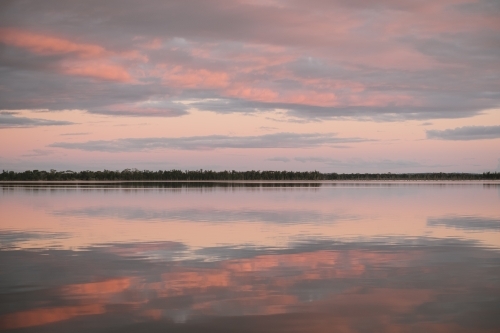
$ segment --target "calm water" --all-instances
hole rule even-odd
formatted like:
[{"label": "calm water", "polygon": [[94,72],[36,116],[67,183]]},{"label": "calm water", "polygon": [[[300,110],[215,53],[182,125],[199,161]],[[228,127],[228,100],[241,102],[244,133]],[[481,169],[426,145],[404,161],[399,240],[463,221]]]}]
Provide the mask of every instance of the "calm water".
[{"label": "calm water", "polygon": [[18,332],[500,332],[500,184],[348,183],[257,184],[177,183],[144,184],[124,183],[93,185],[0,185],[0,329]]}]

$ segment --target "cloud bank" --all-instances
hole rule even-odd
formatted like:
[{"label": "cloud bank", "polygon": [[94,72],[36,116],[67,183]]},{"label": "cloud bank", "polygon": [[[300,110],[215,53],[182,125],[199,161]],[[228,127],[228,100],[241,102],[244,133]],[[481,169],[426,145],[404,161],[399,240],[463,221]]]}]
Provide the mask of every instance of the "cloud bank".
[{"label": "cloud bank", "polygon": [[493,139],[500,138],[500,126],[465,126],[460,128],[441,130],[427,130],[426,133],[428,139],[453,140],[460,140],[465,141],[472,140],[476,140]]},{"label": "cloud bank", "polygon": [[0,112],[0,128],[14,128],[27,127],[50,126],[71,125],[75,123],[66,121],[60,121],[43,119],[23,117],[17,116],[13,113],[9,112]]},{"label": "cloud bank", "polygon": [[327,134],[309,133],[305,134],[289,133],[278,133],[258,136],[234,136],[216,135],[170,138],[166,137],[152,138],[126,138],[114,140],[100,140],[81,142],[59,142],[51,144],[50,147],[81,150],[88,151],[111,152],[126,152],[145,151],[157,149],[198,150],[206,150],[236,148],[238,149],[261,148],[307,148],[332,145],[340,143],[354,143],[370,141],[369,139],[359,138],[355,137],[351,138],[346,138],[338,137],[334,134]]},{"label": "cloud bank", "polygon": [[109,115],[175,117],[190,113],[183,101],[196,100],[194,108],[221,113],[254,113],[262,111],[281,110],[291,117],[319,120],[343,117],[382,121],[469,117],[498,106],[500,101],[500,5],[494,0],[447,1],[377,1],[313,0],[234,1],[210,0],[145,0],[140,3],[117,0],[80,2],[75,0],[2,1],[0,13],[0,97],[0,109],[77,109]]}]

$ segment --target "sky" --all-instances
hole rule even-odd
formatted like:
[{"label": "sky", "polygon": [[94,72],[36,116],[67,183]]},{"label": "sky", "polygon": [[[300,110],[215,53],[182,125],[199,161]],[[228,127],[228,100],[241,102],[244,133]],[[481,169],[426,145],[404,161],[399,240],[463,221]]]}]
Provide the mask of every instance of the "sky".
[{"label": "sky", "polygon": [[317,170],[323,172],[472,172],[500,171],[500,2],[496,0],[379,0],[230,0],[145,0],[141,1],[3,0],[0,4],[0,168],[7,170],[121,170],[128,168],[155,170]]}]

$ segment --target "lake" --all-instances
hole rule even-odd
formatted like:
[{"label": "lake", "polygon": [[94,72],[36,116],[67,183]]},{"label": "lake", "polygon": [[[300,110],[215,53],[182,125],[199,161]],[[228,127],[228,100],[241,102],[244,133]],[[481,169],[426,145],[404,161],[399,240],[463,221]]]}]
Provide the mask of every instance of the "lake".
[{"label": "lake", "polygon": [[65,183],[0,184],[0,329],[16,332],[500,332],[500,182],[320,182],[278,183],[168,182],[160,183],[105,183]]}]

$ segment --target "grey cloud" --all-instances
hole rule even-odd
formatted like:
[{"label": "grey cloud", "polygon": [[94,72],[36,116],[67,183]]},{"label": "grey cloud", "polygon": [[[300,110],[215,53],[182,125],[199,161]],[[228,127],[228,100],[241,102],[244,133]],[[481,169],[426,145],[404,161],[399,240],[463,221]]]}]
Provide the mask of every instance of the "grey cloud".
[{"label": "grey cloud", "polygon": [[191,106],[203,111],[210,111],[218,113],[243,113],[266,112],[278,110],[285,110],[287,116],[301,119],[314,120],[319,121],[323,119],[342,118],[352,118],[387,122],[409,120],[446,119],[460,118],[467,117],[478,114],[482,108],[465,106],[450,108],[449,106],[433,107],[392,106],[382,107],[349,106],[345,107],[329,107],[299,104],[262,102],[239,99],[216,98],[197,101],[193,102]]},{"label": "grey cloud", "polygon": [[[272,2],[266,3],[236,2],[230,6],[223,0],[187,0],[183,1],[167,0],[150,0],[137,3],[128,1],[112,0],[107,1],[87,0],[84,6],[78,0],[47,0],[42,3],[35,0],[21,2],[14,1],[5,6],[0,13],[3,24],[7,26],[19,25],[46,30],[65,27],[65,33],[82,35],[118,48],[123,47],[130,43],[129,36],[184,38],[209,40],[248,41],[268,44],[313,46],[333,44],[338,41],[335,35],[330,36],[319,29],[306,30],[306,28],[325,18],[322,14],[326,12],[366,15],[367,8],[375,16],[387,8],[391,10],[390,14],[397,16],[400,10],[412,11],[430,5],[432,1],[402,3],[398,1],[386,1],[373,3],[369,1],[316,1],[312,3],[307,1],[282,2],[279,6]],[[492,2],[483,0],[473,7]]]},{"label": "grey cloud", "polygon": [[455,140],[461,140],[465,141],[470,140],[474,140],[493,139],[500,138],[500,126],[465,126],[460,128],[441,130],[427,130],[426,133],[428,139]]},{"label": "grey cloud", "polygon": [[459,11],[465,14],[473,14],[480,15],[486,18],[489,18],[495,20],[499,17],[500,13],[500,3],[496,0],[482,0],[484,1],[470,2],[469,3],[465,2],[457,5],[454,7]]},{"label": "grey cloud", "polygon": [[322,157],[297,157],[293,160],[304,163],[321,163],[342,170],[346,170],[349,172],[367,172],[370,170],[374,172],[380,171],[387,172],[387,170],[417,170],[421,168],[433,168],[444,167],[447,165],[432,165],[421,163],[417,161],[407,160],[392,160],[388,159],[376,160],[352,159],[346,160],[340,160],[332,158]]},{"label": "grey cloud", "polygon": [[16,116],[9,112],[2,112],[0,115],[0,128],[8,128],[29,127],[48,126],[71,125],[76,123],[66,121],[60,121],[43,119],[23,117]]},{"label": "grey cloud", "polygon": [[274,158],[269,158],[265,160],[267,161],[284,162],[285,162],[285,163],[290,161],[290,159],[286,157],[272,157]]},{"label": "grey cloud", "polygon": [[500,218],[496,218],[475,216],[446,216],[448,217],[432,218],[428,218],[427,223],[428,226],[443,226],[449,228],[468,230],[475,231],[500,231]]},{"label": "grey cloud", "polygon": [[62,136],[74,136],[87,135],[91,133],[89,132],[75,132],[71,133],[67,133],[59,134]]},{"label": "grey cloud", "polygon": [[[353,79],[364,85],[364,92],[358,93],[360,97],[367,97],[371,94],[382,93],[396,96],[401,95],[411,96],[419,100],[418,106],[409,103],[394,105],[389,104],[383,107],[365,107],[361,106],[329,107],[297,106],[290,108],[284,107],[296,115],[310,117],[326,118],[331,117],[346,117],[369,118],[384,121],[443,119],[468,117],[479,114],[483,110],[497,107],[500,99],[500,87],[498,83],[498,74],[491,74],[492,64],[487,64],[477,59],[465,65],[465,60],[458,63],[459,68],[440,67],[415,71],[404,71],[393,69],[386,69],[368,68],[364,66],[351,67],[338,64],[330,64],[315,58],[302,58],[288,64],[286,68],[294,73],[296,77],[305,79],[316,78],[346,80],[346,88],[334,90],[341,103],[343,97],[349,97],[351,93],[348,83]],[[481,80],[470,81],[470,77],[482,76]],[[456,54],[455,50],[449,50],[450,53]],[[500,57],[492,56],[496,61]],[[448,58],[442,62],[450,62]],[[477,52],[482,52],[479,46]],[[414,40],[410,43],[418,42]]]},{"label": "grey cloud", "polygon": [[64,59],[64,57],[51,55],[36,55],[25,50],[9,47],[0,43],[0,68],[9,68],[22,71],[33,71],[48,72],[55,69],[58,62]]},{"label": "grey cloud", "polygon": [[186,137],[168,138],[164,137],[156,138],[129,138],[105,141],[101,140],[75,143],[71,142],[59,142],[51,144],[50,147],[54,147],[89,151],[120,152],[142,151],[156,149],[202,150],[220,149],[229,148],[306,148],[343,143],[352,143],[370,141],[369,139],[359,138],[344,138],[335,136],[335,134],[320,134],[316,133],[310,134],[281,133],[258,136],[231,136],[217,135]]},{"label": "grey cloud", "polygon": [[[236,41],[253,39],[257,42],[279,44],[301,41],[308,44],[324,39],[324,35],[318,31],[307,40],[302,31],[304,25],[314,23],[314,15],[306,15],[301,8],[288,8],[284,10],[276,6],[254,5],[242,2],[229,6],[225,0],[199,0],[173,1],[153,0],[145,1],[140,4],[113,0],[104,2],[90,0],[83,5],[77,1],[67,1],[49,0],[42,4],[37,1],[14,2],[3,10],[0,17],[4,25],[22,25],[30,27],[40,27],[52,29],[57,26],[66,28],[65,32],[72,34],[84,34],[116,48],[125,47],[130,35],[140,36],[175,37],[231,40]],[[286,29],[276,29],[277,22],[285,25]],[[294,25],[289,22],[290,17],[294,19]],[[296,33],[287,33],[288,29]]]},{"label": "grey cloud", "polygon": [[10,231],[0,230],[0,249],[5,250],[9,249],[10,250],[18,248],[21,243],[33,240],[49,240],[69,238],[68,233],[58,232],[41,232],[33,231],[29,232],[17,231]]},{"label": "grey cloud", "polygon": [[[187,89],[163,86],[160,78],[146,73],[156,70],[157,65],[179,65],[194,69],[200,68],[227,71],[245,83],[264,83],[279,93],[305,88],[300,79],[326,79],[360,83],[364,92],[357,92],[361,100],[379,94],[408,96],[419,104],[387,103],[386,107],[362,107],[349,102],[349,85],[323,89],[345,99],[344,107],[321,107],[310,105],[256,102],[232,99],[222,103],[200,103],[199,108],[219,112],[256,112],[278,108],[287,110],[289,116],[312,120],[346,117],[365,120],[390,121],[460,118],[474,116],[487,109],[498,107],[500,99],[499,72],[500,47],[498,30],[478,24],[485,19],[495,19],[499,7],[494,0],[481,0],[471,4],[449,4],[439,18],[432,17],[399,34],[381,33],[380,27],[390,21],[401,22],[401,17],[416,20],[426,6],[434,6],[435,2],[429,0],[404,2],[389,0],[373,2],[362,0],[313,1],[289,1],[264,3],[236,2],[229,5],[223,0],[190,0],[180,1],[148,0],[140,3],[114,0],[105,1],[45,0],[1,1],[0,20],[3,26],[55,34],[82,43],[95,43],[117,52],[139,49],[150,61],[130,67],[146,75],[138,75],[135,83],[102,82],[94,79],[61,75],[54,69],[70,55],[35,55],[12,46],[0,45],[0,109],[40,108],[59,109],[84,109],[94,113],[124,116],[153,116],[172,117],[187,114],[188,110],[178,105],[153,109],[114,107],[154,100],[167,103],[187,94],[197,98],[219,98],[225,94],[213,90]],[[245,73],[234,69],[241,64],[223,56],[246,44],[283,47],[296,60]],[[367,65],[355,59],[370,59],[388,47],[411,50],[434,63],[431,68],[388,69],[376,64]],[[476,16],[458,32],[435,32],[434,21],[449,13]],[[330,17],[345,17],[362,23],[345,36],[325,32],[331,22]],[[198,47],[210,46],[215,56],[208,58],[195,56],[180,44],[184,39]],[[159,50],[141,49],[141,42],[162,37],[163,43]],[[169,48],[164,44],[178,40],[179,47]],[[285,79],[280,73],[290,73]],[[466,15],[461,20],[469,22]],[[321,28],[314,28],[319,21]]]},{"label": "grey cloud", "polygon": [[[0,60],[0,88],[0,109],[10,110],[31,109],[69,110],[73,109],[86,110],[90,113],[107,115],[126,116],[167,117],[176,117],[188,114],[187,106],[176,102],[173,98],[172,92],[157,79],[148,79],[143,82],[134,84],[130,83],[109,82],[97,81],[89,78],[60,75],[55,75],[50,72],[8,68]],[[43,89],[40,88],[39,82],[43,82]]]},{"label": "grey cloud", "polygon": [[[454,63],[464,65],[477,65],[475,71],[489,70],[491,65],[498,64],[498,59],[500,55],[500,48],[498,48],[500,38],[497,33],[493,31],[487,32],[475,32],[463,32],[457,33],[452,36],[437,38],[415,39],[412,43],[419,51],[443,62]],[[460,81],[467,79],[462,76]],[[458,39],[463,43],[457,43]]]},{"label": "grey cloud", "polygon": [[361,8],[367,10],[377,10],[384,9],[404,11],[413,11],[423,7],[435,4],[435,2],[431,0],[409,1],[402,2],[395,0],[381,0],[376,2],[368,0],[306,0],[308,1],[300,0],[292,0],[291,2],[297,6],[304,7],[313,5],[323,7],[330,7],[343,6],[351,8]]},{"label": "grey cloud", "polygon": [[164,107],[166,106],[156,107],[136,107],[126,108],[128,107],[118,108],[114,107],[110,108],[100,108],[92,109],[88,110],[89,113],[118,116],[145,117],[177,117],[185,115],[189,113],[186,106],[180,104],[172,103],[167,103],[176,106]]},{"label": "grey cloud", "polygon": [[329,164],[336,163],[341,163],[340,161],[332,159],[315,157],[297,157],[293,159],[295,160],[303,163],[310,162],[329,163]]},{"label": "grey cloud", "polygon": [[[170,101],[171,95],[169,89],[161,85],[158,80],[150,80],[141,84],[128,84],[113,82],[106,82],[96,81],[88,78],[57,75],[34,71],[20,71],[2,67],[0,62],[0,85],[5,88],[0,90],[0,108],[7,110],[32,109],[68,110],[75,109],[86,110],[91,113],[122,116],[164,116],[171,117],[184,115],[188,113],[184,105]],[[39,82],[43,82],[43,89],[40,88]]]},{"label": "grey cloud", "polygon": [[50,155],[54,153],[52,150],[34,149],[30,152],[30,153],[21,155],[24,157],[35,157],[46,156]]}]

